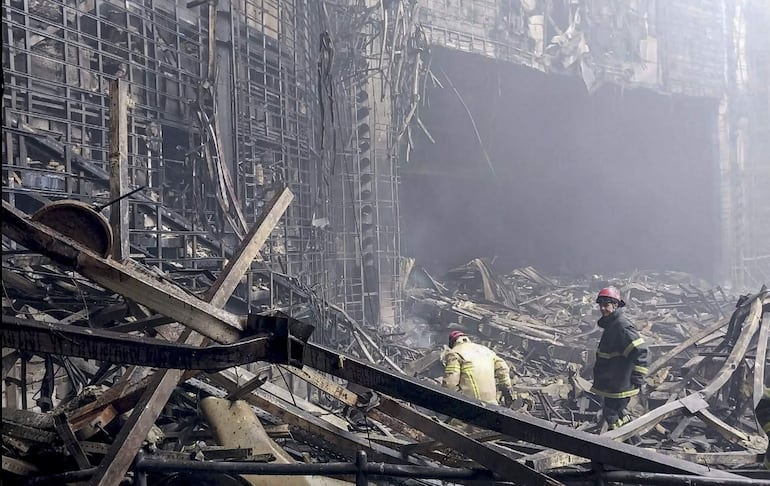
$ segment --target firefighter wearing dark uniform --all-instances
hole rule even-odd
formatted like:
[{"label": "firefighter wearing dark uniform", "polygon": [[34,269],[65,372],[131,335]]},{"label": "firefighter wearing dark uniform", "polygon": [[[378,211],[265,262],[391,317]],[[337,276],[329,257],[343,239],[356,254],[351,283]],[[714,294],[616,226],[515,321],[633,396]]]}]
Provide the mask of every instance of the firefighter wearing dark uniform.
[{"label": "firefighter wearing dark uniform", "polygon": [[493,351],[485,346],[471,342],[469,338],[463,332],[455,330],[450,333],[448,342],[450,349],[445,356],[445,368],[442,386],[451,390],[460,392],[467,397],[476,399],[493,404],[498,405],[497,391],[502,393],[502,404],[508,407],[513,403],[509,365]]},{"label": "firefighter wearing dark uniform", "polygon": [[596,362],[594,366],[594,383],[591,391],[603,398],[603,416],[611,431],[632,420],[626,409],[631,396],[637,395],[643,386],[647,368],[648,351],[643,339],[631,321],[624,316],[621,309],[625,304],[615,286],[600,290],[596,301],[603,316],[597,321],[603,332],[596,354]]},{"label": "firefighter wearing dark uniform", "polygon": [[767,449],[765,453],[764,462],[764,466],[768,469],[770,469],[770,388],[765,388],[764,395],[757,405],[755,411],[757,419],[765,432],[768,436],[769,441]]}]

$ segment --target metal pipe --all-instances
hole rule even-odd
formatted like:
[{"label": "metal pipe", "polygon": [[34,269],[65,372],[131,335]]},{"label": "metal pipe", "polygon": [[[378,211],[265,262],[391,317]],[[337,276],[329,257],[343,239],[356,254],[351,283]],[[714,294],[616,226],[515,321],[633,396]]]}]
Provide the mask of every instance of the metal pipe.
[{"label": "metal pipe", "polygon": [[131,191],[113,199],[103,204],[93,204],[92,206],[95,211],[100,212],[106,208],[144,189],[147,186],[141,186]]},{"label": "metal pipe", "polygon": [[276,475],[296,476],[313,475],[333,476],[354,475],[370,475],[400,477],[477,480],[493,480],[494,476],[490,472],[485,470],[443,467],[405,465],[381,463],[363,462],[357,457],[357,463],[278,464],[274,463],[192,461],[154,459],[140,453],[135,463],[137,472],[213,472],[231,474]]},{"label": "metal pipe", "polygon": [[87,469],[72,471],[44,476],[33,477],[28,480],[27,485],[53,484],[51,483],[60,484],[65,484],[71,482],[87,480],[94,474],[97,468],[93,467]]},{"label": "metal pipe", "polygon": [[653,473],[633,471],[610,471],[601,473],[582,471],[569,471],[563,472],[553,471],[548,474],[555,479],[570,484],[587,481],[595,483],[598,479],[604,482],[627,484],[642,484],[654,486],[770,486],[770,480],[743,477],[735,478],[729,478],[687,475],[678,475],[662,473]]},{"label": "metal pipe", "polygon": [[367,456],[365,451],[361,450],[357,452],[355,466],[356,464],[356,486],[368,486],[367,471]]},{"label": "metal pipe", "polygon": [[770,486],[770,480],[763,480],[752,478],[742,478],[738,479],[728,478],[719,478],[683,475],[676,475],[657,473],[638,472],[630,471],[614,471],[603,473],[601,477],[606,481],[663,486],[677,486],[681,485],[696,486]]},{"label": "metal pipe", "polygon": [[[49,485],[59,485],[81,481],[85,481],[91,478],[97,470],[97,467],[92,467],[86,469],[71,471],[44,476],[30,477],[25,484],[30,486]],[[119,484],[119,486],[130,486],[135,483],[129,478],[124,478]]]}]

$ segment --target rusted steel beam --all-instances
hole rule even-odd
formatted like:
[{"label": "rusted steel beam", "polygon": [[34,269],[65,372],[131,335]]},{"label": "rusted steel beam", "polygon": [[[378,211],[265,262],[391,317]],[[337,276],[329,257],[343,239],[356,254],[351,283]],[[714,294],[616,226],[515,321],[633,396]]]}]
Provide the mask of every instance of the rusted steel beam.
[{"label": "rusted steel beam", "polygon": [[0,331],[4,346],[32,352],[78,357],[114,363],[139,365],[158,368],[192,370],[219,370],[242,364],[264,361],[276,363],[286,363],[289,336],[293,332],[299,336],[309,336],[309,326],[300,322],[272,316],[261,316],[264,332],[270,327],[274,330],[268,334],[263,333],[231,344],[202,347],[150,338],[123,334],[97,329],[89,329],[12,317],[7,316]]},{"label": "rusted steel beam", "polygon": [[635,447],[533,417],[468,399],[432,384],[423,383],[409,377],[397,375],[385,369],[339,353],[311,342],[305,349],[305,365],[375,390],[459,419],[471,424],[508,435],[525,441],[570,453],[587,457],[598,463],[612,465],[620,468],[680,474],[735,476],[721,471],[717,473],[706,467],[671,458],[655,452]]},{"label": "rusted steel beam", "polygon": [[30,250],[42,253],[58,263],[73,269],[97,283],[111,290],[164,314],[214,340],[220,342],[234,342],[240,338],[243,326],[239,317],[190,295],[174,284],[166,281],[136,265],[103,258],[79,243],[43,225],[30,221],[25,214],[3,200],[2,205],[2,233]]},{"label": "rusted steel beam", "polygon": [[[110,152],[109,156],[110,168],[110,191],[111,199],[114,200],[129,192],[128,149],[128,82],[117,78],[110,85],[109,95],[110,99]],[[112,255],[115,260],[122,261],[130,256],[129,223],[129,205],[128,200],[124,198],[114,203],[110,211],[110,226],[112,230]]]},{"label": "rusted steel beam", "polygon": [[473,439],[466,433],[431,418],[388,397],[381,397],[380,409],[385,412],[401,419],[411,426],[419,429],[491,470],[502,479],[513,481],[517,483],[531,485],[557,485],[561,483],[519,462],[505,454],[489,447],[483,443]]}]

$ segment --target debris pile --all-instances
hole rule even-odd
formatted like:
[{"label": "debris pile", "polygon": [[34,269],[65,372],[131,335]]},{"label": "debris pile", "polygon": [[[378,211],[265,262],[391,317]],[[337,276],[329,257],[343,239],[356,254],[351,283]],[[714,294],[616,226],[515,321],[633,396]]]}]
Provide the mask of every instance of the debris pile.
[{"label": "debris pile", "polygon": [[[668,449],[685,457],[712,461],[726,466],[754,462],[755,451],[762,449],[763,440],[751,413],[764,387],[768,331],[756,332],[763,311],[750,312],[752,301],[767,311],[767,290],[740,299],[689,275],[677,272],[638,272],[610,277],[558,278],[544,275],[531,267],[522,268],[505,275],[496,275],[488,264],[479,259],[449,271],[441,282],[413,264],[406,280],[411,322],[416,322],[422,333],[431,332],[434,346],[424,350],[424,356],[404,368],[413,375],[439,379],[443,370],[440,348],[450,329],[460,329],[510,361],[516,390],[521,398],[515,406],[537,417],[576,428],[598,432],[600,401],[589,393],[594,354],[602,331],[595,323],[600,316],[594,300],[599,289],[611,285],[618,287],[627,302],[624,312],[634,323],[649,346],[651,367],[644,404],[634,397],[632,405],[639,416],[651,409],[684,401],[708,407],[702,398],[714,398],[705,419],[700,412],[683,420],[668,407],[668,412],[624,437],[651,431],[637,442],[645,446]],[[743,338],[744,348],[736,348]]]},{"label": "debris pile", "polygon": [[[647,471],[743,480],[741,476],[700,466],[705,460],[724,469],[752,463],[763,442],[748,411],[763,378],[755,362],[765,363],[768,326],[760,318],[770,299],[765,289],[738,302],[718,289],[710,292],[678,275],[639,274],[633,279],[614,281],[628,296],[631,315],[655,349],[647,414],[604,437],[586,432],[596,420],[596,402],[586,390],[595,341],[593,294],[601,279],[565,281],[543,275],[528,267],[500,277],[480,259],[451,272],[442,284],[413,264],[406,277],[411,316],[421,324],[379,334],[352,320],[342,308],[326,303],[289,276],[270,274],[278,284],[268,306],[258,313],[234,314],[240,303],[228,300],[261,246],[260,238],[279,217],[265,217],[263,231],[252,230],[219,276],[212,275],[210,288],[194,294],[183,289],[166,273],[131,260],[120,261],[100,255],[75,238],[63,235],[4,202],[2,220],[7,252],[3,255],[3,470],[9,473],[8,484],[64,484],[86,480],[91,484],[186,484],[191,473],[199,485],[241,475],[251,484],[264,484],[264,475],[291,475],[304,485],[318,475],[325,484],[384,475],[409,478],[407,485],[424,478],[557,484],[596,477],[579,462],[592,459],[627,470],[631,482]],[[514,366],[518,394],[513,410],[485,405],[444,390],[432,380],[442,372],[440,341],[425,339],[427,333],[443,336],[449,328],[462,329],[495,348]],[[457,418],[477,428],[471,435],[435,417]],[[667,449],[666,455],[616,442],[631,439],[646,447]],[[696,342],[700,353],[692,358],[683,354]],[[687,415],[677,426],[670,423],[676,413]],[[276,201],[265,213],[285,211]],[[555,469],[572,464],[569,475]],[[270,269],[252,268],[255,277]]]}]

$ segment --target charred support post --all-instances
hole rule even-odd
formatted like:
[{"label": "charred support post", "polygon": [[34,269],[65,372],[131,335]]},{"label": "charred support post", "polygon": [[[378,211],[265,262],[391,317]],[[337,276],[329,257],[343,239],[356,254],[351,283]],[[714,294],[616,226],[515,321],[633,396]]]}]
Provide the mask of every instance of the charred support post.
[{"label": "charred support post", "polygon": [[[129,192],[128,149],[128,85],[123,79],[117,79],[110,84],[110,191],[111,199],[116,199]],[[129,227],[129,201],[125,198],[113,204],[110,213],[110,224],[113,236],[112,257],[118,261],[122,261],[130,256]]]}]

